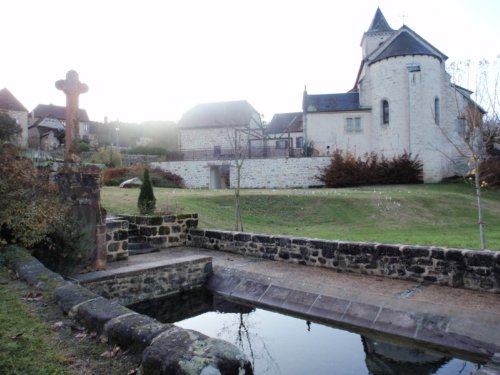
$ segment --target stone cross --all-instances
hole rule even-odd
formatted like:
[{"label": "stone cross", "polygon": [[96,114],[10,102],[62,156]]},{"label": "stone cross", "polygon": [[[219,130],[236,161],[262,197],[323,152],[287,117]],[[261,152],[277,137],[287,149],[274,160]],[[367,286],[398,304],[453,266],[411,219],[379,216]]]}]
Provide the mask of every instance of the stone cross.
[{"label": "stone cross", "polygon": [[66,95],[66,116],[65,139],[65,147],[64,160],[67,162],[76,162],[80,160],[79,155],[79,95],[88,92],[88,86],[80,82],[77,71],[71,70],[67,72],[65,80],[58,80],[55,84],[57,89],[62,90]]}]

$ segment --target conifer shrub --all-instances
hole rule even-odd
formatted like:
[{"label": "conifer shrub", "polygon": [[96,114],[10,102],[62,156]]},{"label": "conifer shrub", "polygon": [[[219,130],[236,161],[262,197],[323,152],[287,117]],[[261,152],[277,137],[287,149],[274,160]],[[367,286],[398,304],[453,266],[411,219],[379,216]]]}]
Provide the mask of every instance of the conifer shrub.
[{"label": "conifer shrub", "polygon": [[422,163],[406,152],[401,155],[391,158],[381,157],[374,153],[365,154],[363,158],[357,157],[352,152],[344,152],[340,150],[336,150],[332,155],[330,164],[322,170],[319,179],[328,187],[346,187],[366,185],[393,184],[401,184],[422,183]]},{"label": "conifer shrub", "polygon": [[156,202],[156,198],[155,198],[151,181],[149,174],[149,169],[145,167],[144,171],[143,180],[138,200],[138,207],[141,214],[146,215],[154,213]]}]

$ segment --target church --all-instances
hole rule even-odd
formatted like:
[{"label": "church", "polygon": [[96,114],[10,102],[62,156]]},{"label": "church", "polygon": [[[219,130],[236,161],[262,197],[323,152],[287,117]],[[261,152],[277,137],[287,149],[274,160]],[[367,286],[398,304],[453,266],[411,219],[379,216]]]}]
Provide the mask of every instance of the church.
[{"label": "church", "polygon": [[438,182],[447,177],[464,174],[466,163],[458,145],[463,144],[462,137],[465,131],[465,111],[468,105],[478,106],[471,99],[471,91],[453,84],[445,68],[446,55],[404,24],[398,31],[391,28],[381,11],[377,9],[374,18],[361,40],[362,58],[353,88],[347,93],[312,95],[304,91],[303,98],[303,141],[311,143],[317,156],[326,156],[338,149],[351,152],[357,156],[373,152],[390,158],[406,152],[422,161],[424,182]]}]

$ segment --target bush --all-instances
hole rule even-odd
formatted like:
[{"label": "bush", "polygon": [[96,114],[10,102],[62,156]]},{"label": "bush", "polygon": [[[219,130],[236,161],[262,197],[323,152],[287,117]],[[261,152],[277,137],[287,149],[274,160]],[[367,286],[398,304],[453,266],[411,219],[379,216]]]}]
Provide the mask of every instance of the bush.
[{"label": "bush", "polygon": [[67,210],[57,187],[49,183],[49,170],[41,168],[35,168],[31,160],[18,156],[16,148],[4,146],[0,151],[0,234],[0,239],[10,243],[18,243],[29,248],[41,240],[56,227],[62,225],[65,221]]},{"label": "bush", "polygon": [[500,187],[500,157],[490,157],[482,162],[479,169],[481,178],[482,186],[485,187],[499,189]]},{"label": "bush", "polygon": [[330,164],[322,170],[321,174],[318,178],[328,187],[345,187],[367,185],[390,184],[405,184],[418,183],[422,182],[422,163],[416,159],[412,159],[410,154],[406,152],[399,156],[388,159],[384,157],[380,157],[374,153],[369,154],[365,154],[364,158],[356,157],[350,152],[345,153],[340,150],[336,150],[332,155]]},{"label": "bush", "polygon": [[[136,177],[142,179],[144,168],[143,166],[129,166],[131,167],[110,168],[106,168],[103,172],[101,179],[101,183],[105,186],[117,186],[124,181]],[[179,188],[184,187],[184,180],[179,176],[169,171],[164,171],[158,167],[150,171],[151,183],[156,187],[162,187]]]},{"label": "bush", "polygon": [[166,149],[161,147],[149,146],[137,146],[132,148],[127,151],[128,154],[137,155],[151,155],[162,156],[166,155]]},{"label": "bush", "polygon": [[155,211],[156,199],[154,195],[148,168],[144,169],[143,181],[140,192],[138,200],[138,207],[141,214],[151,214]]},{"label": "bush", "polygon": [[120,152],[115,148],[109,148],[101,147],[91,156],[91,162],[94,163],[103,164],[107,166],[112,168],[121,166],[122,162]]}]

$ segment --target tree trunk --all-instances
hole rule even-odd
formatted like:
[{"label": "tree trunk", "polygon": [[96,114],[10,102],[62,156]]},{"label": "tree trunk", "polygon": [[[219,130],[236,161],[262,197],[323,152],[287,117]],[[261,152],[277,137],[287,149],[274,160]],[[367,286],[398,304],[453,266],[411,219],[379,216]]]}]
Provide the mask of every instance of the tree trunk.
[{"label": "tree trunk", "polygon": [[481,249],[484,250],[486,249],[485,225],[483,217],[482,207],[481,194],[481,184],[479,168],[480,168],[480,161],[476,162],[475,179],[475,186],[477,202],[478,212],[478,220],[480,236],[481,245]]}]

